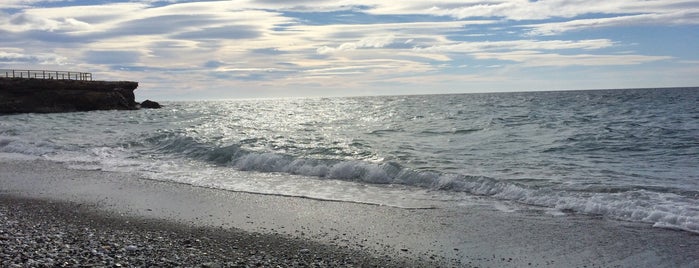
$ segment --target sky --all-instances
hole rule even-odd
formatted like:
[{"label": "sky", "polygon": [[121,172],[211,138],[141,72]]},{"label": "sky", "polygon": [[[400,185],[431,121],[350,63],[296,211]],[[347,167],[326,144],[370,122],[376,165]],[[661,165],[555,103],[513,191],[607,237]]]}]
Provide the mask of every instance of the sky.
[{"label": "sky", "polygon": [[229,1],[127,0],[1,0],[0,5],[0,69],[30,69],[92,72],[96,80],[138,80],[137,99],[170,100],[191,100],[245,98],[424,94],[626,88],[699,86],[699,0],[403,0],[399,1],[335,0],[233,0]]}]

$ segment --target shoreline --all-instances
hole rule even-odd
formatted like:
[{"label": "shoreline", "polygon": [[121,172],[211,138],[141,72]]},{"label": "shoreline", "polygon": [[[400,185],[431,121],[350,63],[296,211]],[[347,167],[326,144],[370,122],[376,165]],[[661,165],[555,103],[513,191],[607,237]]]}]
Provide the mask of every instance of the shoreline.
[{"label": "shoreline", "polygon": [[[62,164],[43,160],[8,160],[0,162],[0,196],[12,196],[17,200],[39,200],[79,207],[81,211],[120,221],[139,219],[155,225],[178,225],[187,233],[199,229],[267,236],[278,241],[289,239],[305,245],[313,244],[331,253],[338,249],[346,250],[348,256],[366,256],[353,261],[371,266],[378,261],[379,266],[452,267],[581,267],[585,266],[622,267],[694,267],[699,265],[699,235],[686,232],[657,228],[645,224],[614,221],[594,216],[573,214],[562,216],[554,216],[526,206],[515,212],[505,212],[478,205],[456,205],[452,207],[416,210],[342,202],[330,202],[303,198],[234,192],[138,178],[138,174],[67,169]],[[331,266],[343,266],[343,262]]]},{"label": "shoreline", "polygon": [[233,229],[194,227],[162,220],[119,216],[96,212],[83,204],[27,198],[4,194],[0,194],[0,247],[0,263],[3,267],[68,266],[98,266],[129,267],[140,266],[235,267],[245,266],[284,267],[417,267],[431,264],[384,256],[380,258],[367,253],[346,248],[278,235],[242,231]]}]

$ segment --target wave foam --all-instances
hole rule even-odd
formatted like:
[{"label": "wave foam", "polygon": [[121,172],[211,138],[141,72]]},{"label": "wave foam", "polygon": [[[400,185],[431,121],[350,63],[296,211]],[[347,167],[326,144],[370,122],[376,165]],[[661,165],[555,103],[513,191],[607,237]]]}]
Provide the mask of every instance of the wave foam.
[{"label": "wave foam", "polygon": [[537,188],[487,177],[409,169],[395,162],[381,162],[377,163],[355,160],[307,158],[268,152],[257,152],[244,149],[240,144],[219,147],[200,142],[192,138],[176,134],[162,134],[137,144],[129,144],[123,147],[63,148],[48,142],[29,142],[16,137],[0,137],[0,153],[25,155],[41,157],[60,162],[68,161],[90,164],[84,167],[96,167],[90,163],[101,165],[101,169],[107,169],[117,171],[126,167],[131,170],[138,170],[143,163],[133,160],[133,151],[124,148],[131,148],[149,155],[158,154],[168,157],[183,157],[244,171],[283,173],[327,179],[374,184],[396,184],[425,189],[465,193],[513,201],[524,204],[546,207],[558,210],[597,215],[620,220],[649,223],[656,227],[670,228],[699,233],[699,200],[674,193],[653,191],[652,189],[628,189],[611,192],[590,192],[557,190],[548,188]]},{"label": "wave foam", "polygon": [[[630,190],[613,193],[587,192],[578,192],[529,187],[517,183],[501,181],[488,177],[413,170],[392,162],[375,163],[353,160],[322,159],[306,158],[267,152],[254,152],[246,150],[237,145],[207,149],[207,146],[188,138],[175,138],[175,140],[166,141],[158,147],[168,153],[177,152],[205,161],[210,161],[242,171],[275,172],[337,180],[377,184],[396,184],[430,189],[466,193],[514,201],[525,204],[539,206],[580,213],[599,215],[620,220],[649,223],[656,227],[671,228],[699,233],[699,201],[672,193],[662,193],[645,190]],[[189,150],[180,145],[191,146]]]},{"label": "wave foam", "polygon": [[0,152],[5,153],[14,153],[33,156],[40,156],[55,152],[56,148],[52,144],[47,142],[43,142],[33,143],[24,141],[16,138],[8,137],[0,137]]}]

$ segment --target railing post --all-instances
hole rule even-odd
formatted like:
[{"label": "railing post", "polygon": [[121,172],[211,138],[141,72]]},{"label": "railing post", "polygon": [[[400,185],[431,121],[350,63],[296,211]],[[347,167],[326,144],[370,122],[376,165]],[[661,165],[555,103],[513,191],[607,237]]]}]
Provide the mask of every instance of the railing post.
[{"label": "railing post", "polygon": [[11,78],[43,79],[58,79],[65,80],[88,81],[92,81],[93,79],[92,73],[86,72],[61,71],[43,70],[26,70],[4,69],[0,69],[0,77]]}]

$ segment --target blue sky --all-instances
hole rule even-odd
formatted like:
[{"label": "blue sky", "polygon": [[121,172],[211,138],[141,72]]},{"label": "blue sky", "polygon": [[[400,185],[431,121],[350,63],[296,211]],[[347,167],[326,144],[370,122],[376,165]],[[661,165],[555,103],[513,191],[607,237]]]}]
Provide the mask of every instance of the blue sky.
[{"label": "blue sky", "polygon": [[179,1],[137,0],[126,1],[32,0],[3,0],[0,4],[0,69],[38,69],[88,71],[98,80],[139,80],[138,99],[177,100],[273,97],[337,96],[455,93],[684,86],[699,86],[699,2],[674,0],[631,1],[627,0],[512,0],[439,0],[405,1],[288,0]]}]

